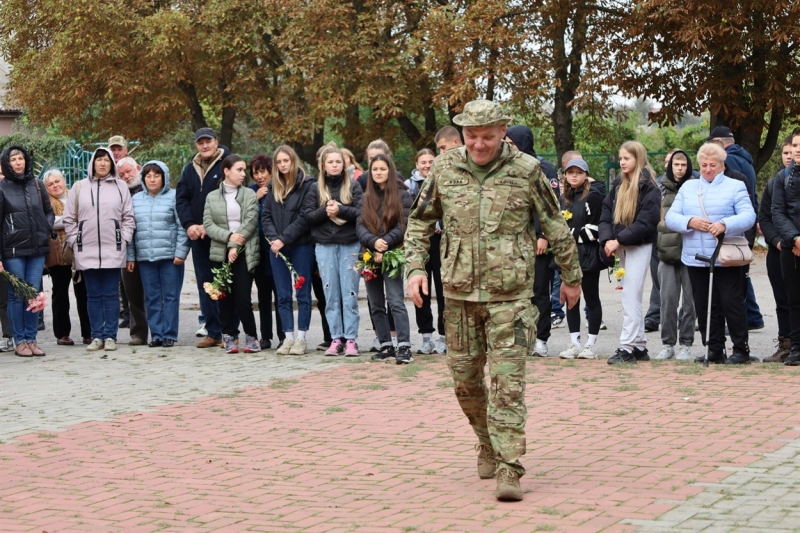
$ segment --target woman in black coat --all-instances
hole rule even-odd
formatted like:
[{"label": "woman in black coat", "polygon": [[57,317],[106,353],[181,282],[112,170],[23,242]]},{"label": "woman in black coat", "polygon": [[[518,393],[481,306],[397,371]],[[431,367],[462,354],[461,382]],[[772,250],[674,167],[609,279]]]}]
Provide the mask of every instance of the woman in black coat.
[{"label": "woman in black coat", "polygon": [[[44,187],[33,174],[33,166],[29,154],[20,146],[9,146],[0,156],[0,168],[4,177],[0,184],[0,273],[5,269],[15,276],[27,282],[34,287],[40,287],[45,259],[49,246],[54,219],[54,215],[47,192],[43,191]],[[45,352],[37,345],[38,312],[27,311],[28,302],[16,294],[9,283],[8,313],[16,346],[15,353],[21,357],[44,356]]]}]

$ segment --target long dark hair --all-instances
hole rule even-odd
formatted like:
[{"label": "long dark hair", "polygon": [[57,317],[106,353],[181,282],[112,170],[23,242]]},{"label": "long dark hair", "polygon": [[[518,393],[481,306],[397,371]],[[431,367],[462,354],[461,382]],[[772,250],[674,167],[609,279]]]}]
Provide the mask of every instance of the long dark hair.
[{"label": "long dark hair", "polygon": [[[382,223],[385,232],[389,231],[400,221],[405,231],[405,220],[402,202],[400,195],[400,188],[405,186],[399,182],[395,167],[390,157],[379,153],[370,163],[366,191],[364,196],[361,216],[363,225],[373,234],[379,235]],[[379,195],[379,186],[373,181],[372,166],[379,161],[383,161],[389,169],[388,178],[383,190],[383,201]]]}]

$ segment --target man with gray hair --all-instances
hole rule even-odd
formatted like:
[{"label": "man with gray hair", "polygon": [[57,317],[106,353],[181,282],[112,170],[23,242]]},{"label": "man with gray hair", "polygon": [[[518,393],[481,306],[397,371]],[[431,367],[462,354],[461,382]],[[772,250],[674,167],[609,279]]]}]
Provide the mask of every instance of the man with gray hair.
[{"label": "man with gray hair", "polygon": [[[120,294],[124,313],[126,313],[130,336],[129,345],[136,346],[148,344],[149,330],[144,303],[143,288],[139,271],[136,267],[133,272],[128,272],[127,268],[122,268],[122,283]],[[125,156],[117,161],[118,177],[127,183],[131,197],[144,189],[139,175],[141,168],[131,156]],[[119,327],[125,327],[126,318],[124,318]]]}]

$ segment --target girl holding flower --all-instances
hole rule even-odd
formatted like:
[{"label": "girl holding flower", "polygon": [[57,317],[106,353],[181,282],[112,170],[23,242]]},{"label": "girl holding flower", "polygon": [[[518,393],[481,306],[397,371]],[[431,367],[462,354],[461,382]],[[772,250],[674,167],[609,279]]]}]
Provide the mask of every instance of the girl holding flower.
[{"label": "girl holding flower", "polygon": [[637,141],[628,141],[621,146],[619,153],[620,175],[611,183],[611,190],[604,200],[599,228],[600,245],[608,257],[616,255],[626,274],[621,279],[621,295],[623,314],[623,323],[620,338],[620,346],[607,363],[614,364],[622,362],[634,363],[638,360],[649,360],[642,308],[642,293],[651,258],[651,249],[657,238],[657,226],[660,220],[660,192],[654,178],[655,174],[649,164],[645,147]]},{"label": "girl holding flower", "polygon": [[583,274],[582,291],[588,310],[588,338],[585,345],[581,346],[580,337],[581,325],[580,302],[567,310],[566,314],[571,343],[570,347],[560,353],[560,357],[566,359],[595,359],[597,355],[594,349],[602,320],[602,307],[599,295],[599,273],[606,268],[599,258],[599,226],[606,186],[602,182],[590,180],[588,164],[581,158],[569,160],[565,169],[564,193],[561,199],[564,217],[577,244],[579,260]]},{"label": "girl holding flower", "polygon": [[[261,221],[264,234],[268,241],[263,244],[269,247],[269,257],[277,294],[277,309],[286,339],[276,351],[278,355],[303,355],[307,352],[306,334],[310,326],[311,312],[311,276],[314,259],[314,249],[310,234],[305,224],[303,205],[306,197],[316,186],[316,180],[305,175],[298,156],[290,146],[278,146],[274,154],[272,176],[264,202]],[[297,331],[294,326],[292,291],[296,294],[298,308]],[[301,276],[304,283],[298,282]]]},{"label": "girl holding flower", "polygon": [[258,217],[258,203],[256,193],[251,189],[243,185],[246,175],[246,164],[240,156],[229,155],[221,162],[224,178],[217,189],[207,195],[204,211],[204,228],[211,240],[210,259],[214,269],[223,269],[223,263],[230,263],[230,294],[218,298],[221,316],[224,347],[227,353],[238,353],[237,342],[239,318],[246,335],[244,353],[255,353],[261,350],[252,306],[251,293],[253,280],[252,271],[259,266]]},{"label": "girl holding flower", "polygon": [[[362,213],[357,222],[357,231],[360,242],[368,251],[373,249],[375,263],[380,265],[386,252],[402,247],[409,210],[413,200],[407,190],[406,186],[398,181],[396,170],[391,159],[383,154],[374,156],[370,164],[367,180],[367,188],[364,196]],[[397,364],[406,364],[413,361],[410,349],[410,329],[404,294],[404,281],[401,273],[393,278],[378,271],[371,279],[364,278],[370,306],[371,317],[380,341],[380,351],[371,357],[377,361],[395,356]],[[396,354],[392,343],[391,332],[386,309],[387,301],[394,320],[397,333],[398,346]]]}]

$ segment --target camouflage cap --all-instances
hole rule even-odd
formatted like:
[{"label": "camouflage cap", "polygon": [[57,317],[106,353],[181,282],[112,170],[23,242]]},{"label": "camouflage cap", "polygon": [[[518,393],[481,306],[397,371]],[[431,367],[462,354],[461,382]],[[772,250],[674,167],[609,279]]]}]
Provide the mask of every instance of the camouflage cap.
[{"label": "camouflage cap", "polygon": [[464,107],[463,112],[453,118],[453,122],[457,125],[464,127],[478,127],[498,125],[505,125],[512,121],[512,117],[504,115],[501,105],[499,103],[487,100],[475,100],[467,103]]},{"label": "camouflage cap", "polygon": [[127,147],[127,143],[124,137],[120,135],[115,135],[117,136],[112,136],[108,141],[108,147],[117,146]]}]

